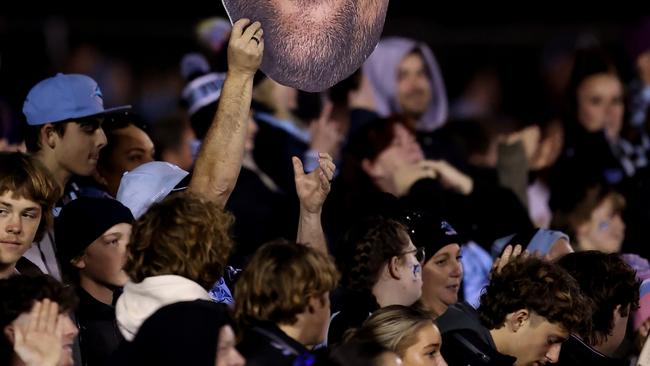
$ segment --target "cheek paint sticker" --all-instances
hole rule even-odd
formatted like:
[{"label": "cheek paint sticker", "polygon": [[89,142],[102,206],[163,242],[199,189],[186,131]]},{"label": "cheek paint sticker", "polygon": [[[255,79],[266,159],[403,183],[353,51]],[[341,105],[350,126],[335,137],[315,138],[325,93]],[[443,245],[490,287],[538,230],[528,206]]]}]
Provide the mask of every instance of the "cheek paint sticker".
[{"label": "cheek paint sticker", "polygon": [[418,263],[413,266],[413,276],[415,279],[419,279],[421,276],[422,268],[420,264]]},{"label": "cheek paint sticker", "polygon": [[263,28],[264,54],[260,69],[273,80],[286,86],[309,92],[320,92],[346,78],[359,68],[375,49],[383,30],[389,0],[221,0],[232,23],[242,18],[260,22]]},{"label": "cheek paint sticker", "polygon": [[603,221],[598,224],[598,229],[601,231],[606,231],[610,226],[610,222],[608,221]]}]

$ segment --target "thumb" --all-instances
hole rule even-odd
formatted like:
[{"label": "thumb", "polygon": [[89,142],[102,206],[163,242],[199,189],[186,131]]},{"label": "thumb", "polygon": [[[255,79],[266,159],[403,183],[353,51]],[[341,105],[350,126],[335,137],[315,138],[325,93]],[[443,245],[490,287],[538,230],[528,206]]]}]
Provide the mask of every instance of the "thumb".
[{"label": "thumb", "polygon": [[302,163],[298,157],[293,156],[292,159],[294,174],[295,178],[298,178],[304,175],[305,175],[304,169]]}]

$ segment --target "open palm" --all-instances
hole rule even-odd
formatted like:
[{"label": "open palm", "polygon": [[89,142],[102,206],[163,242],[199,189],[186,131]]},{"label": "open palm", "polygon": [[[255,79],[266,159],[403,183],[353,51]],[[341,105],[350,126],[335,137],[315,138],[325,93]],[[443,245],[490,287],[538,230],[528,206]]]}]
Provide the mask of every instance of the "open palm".
[{"label": "open palm", "polygon": [[331,188],[331,182],[336,168],[331,156],[326,153],[319,153],[319,167],[307,175],[304,171],[303,165],[299,158],[295,157],[292,158],[296,190],[300,201],[301,208],[311,213],[320,213],[324,202]]}]

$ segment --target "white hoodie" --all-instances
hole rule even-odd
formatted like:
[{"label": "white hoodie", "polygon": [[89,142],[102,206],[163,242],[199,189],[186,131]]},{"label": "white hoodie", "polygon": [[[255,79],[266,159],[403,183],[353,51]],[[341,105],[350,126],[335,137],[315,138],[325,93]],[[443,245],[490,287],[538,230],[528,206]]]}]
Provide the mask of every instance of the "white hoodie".
[{"label": "white hoodie", "polygon": [[210,296],[206,290],[196,283],[186,278],[175,275],[162,275],[149,277],[139,283],[128,282],[125,286],[122,294],[116,304],[116,315],[117,321],[120,331],[126,340],[132,341],[136,334],[139,328],[146,319],[162,307],[174,303],[184,301],[191,301],[199,299],[210,300]]}]

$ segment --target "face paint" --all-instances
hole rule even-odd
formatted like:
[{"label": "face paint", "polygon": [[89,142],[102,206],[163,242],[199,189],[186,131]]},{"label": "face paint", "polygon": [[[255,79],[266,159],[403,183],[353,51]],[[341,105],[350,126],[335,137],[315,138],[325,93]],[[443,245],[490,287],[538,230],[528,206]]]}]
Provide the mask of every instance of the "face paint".
[{"label": "face paint", "polygon": [[598,229],[602,231],[604,231],[608,229],[610,225],[610,221],[609,220],[607,221],[603,221],[598,224]]},{"label": "face paint", "polygon": [[422,267],[420,263],[413,265],[413,276],[416,280],[417,279],[421,277]]}]

